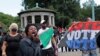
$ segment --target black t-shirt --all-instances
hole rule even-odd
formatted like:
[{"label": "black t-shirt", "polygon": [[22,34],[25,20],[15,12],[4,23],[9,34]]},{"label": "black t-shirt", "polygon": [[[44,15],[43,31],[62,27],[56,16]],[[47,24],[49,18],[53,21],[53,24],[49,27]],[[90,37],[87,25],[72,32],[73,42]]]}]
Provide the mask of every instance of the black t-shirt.
[{"label": "black t-shirt", "polygon": [[4,40],[5,41],[7,42],[7,47],[6,51],[15,51],[19,50],[19,45],[21,38],[22,38],[20,34],[17,35],[13,37],[9,35],[6,36]]}]

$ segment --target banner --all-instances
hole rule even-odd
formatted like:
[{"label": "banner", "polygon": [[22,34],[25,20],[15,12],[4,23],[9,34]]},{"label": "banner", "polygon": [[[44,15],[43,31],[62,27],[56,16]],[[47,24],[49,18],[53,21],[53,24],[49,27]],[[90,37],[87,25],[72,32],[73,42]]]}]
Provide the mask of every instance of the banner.
[{"label": "banner", "polygon": [[45,47],[48,45],[48,44],[53,35],[54,30],[52,29],[54,28],[50,28],[44,32],[42,34],[41,33],[39,37],[41,42],[42,42],[44,48]]},{"label": "banner", "polygon": [[[67,33],[65,38],[61,40],[61,42],[65,42],[66,44],[66,46],[70,47],[68,48],[76,49],[87,50],[92,49],[96,49],[96,35],[100,30],[100,21],[97,21],[93,22],[82,22],[74,23],[70,26],[72,27],[69,27],[68,32],[69,33]],[[59,45],[61,45],[60,43]],[[64,40],[65,39],[67,40]]]}]

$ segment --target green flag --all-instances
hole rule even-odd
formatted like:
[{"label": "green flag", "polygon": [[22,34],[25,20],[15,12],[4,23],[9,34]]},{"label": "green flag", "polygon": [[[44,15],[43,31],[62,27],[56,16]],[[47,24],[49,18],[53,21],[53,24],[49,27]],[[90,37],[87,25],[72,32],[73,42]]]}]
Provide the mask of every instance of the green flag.
[{"label": "green flag", "polygon": [[44,48],[45,47],[47,46],[49,42],[52,37],[54,31],[53,28],[50,28],[44,32],[42,34],[41,33],[39,37],[41,42],[42,42]]}]

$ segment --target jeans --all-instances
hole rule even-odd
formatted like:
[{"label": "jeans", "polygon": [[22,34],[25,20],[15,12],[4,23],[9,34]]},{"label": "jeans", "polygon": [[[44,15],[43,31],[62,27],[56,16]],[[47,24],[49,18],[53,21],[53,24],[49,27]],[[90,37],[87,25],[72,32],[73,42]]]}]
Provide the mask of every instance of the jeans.
[{"label": "jeans", "polygon": [[42,50],[42,56],[54,56],[54,52],[53,48],[48,48],[50,49]]},{"label": "jeans", "polygon": [[89,50],[87,51],[82,51],[82,56],[97,56],[96,50]]}]

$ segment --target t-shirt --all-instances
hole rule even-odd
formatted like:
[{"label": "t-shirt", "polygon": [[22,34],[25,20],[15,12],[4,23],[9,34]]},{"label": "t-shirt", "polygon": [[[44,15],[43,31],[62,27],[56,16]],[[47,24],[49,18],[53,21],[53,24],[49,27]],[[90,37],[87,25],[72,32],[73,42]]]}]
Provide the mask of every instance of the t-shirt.
[{"label": "t-shirt", "polygon": [[[44,48],[42,48],[43,50],[48,49],[52,47],[51,39],[50,38],[49,44]],[[38,33],[39,35],[43,33],[44,32],[49,29],[48,27],[45,29],[41,29],[43,28],[39,29]],[[42,46],[42,43],[41,44]]]},{"label": "t-shirt", "polygon": [[13,37],[9,35],[6,36],[4,40],[5,41],[7,42],[7,49],[5,50],[10,51],[15,51],[19,50],[19,45],[20,41],[22,38],[20,34],[17,35]]}]

